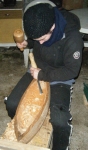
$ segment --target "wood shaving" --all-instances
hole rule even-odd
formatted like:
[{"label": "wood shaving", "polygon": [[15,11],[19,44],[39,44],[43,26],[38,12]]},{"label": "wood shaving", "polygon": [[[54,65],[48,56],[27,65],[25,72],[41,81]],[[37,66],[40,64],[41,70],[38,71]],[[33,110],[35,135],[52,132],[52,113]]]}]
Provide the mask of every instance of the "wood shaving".
[{"label": "wood shaving", "polygon": [[7,123],[7,126],[5,131],[0,138],[1,139],[9,139],[11,141],[17,141],[16,134],[15,136],[14,123],[14,119],[12,119],[11,122]]}]

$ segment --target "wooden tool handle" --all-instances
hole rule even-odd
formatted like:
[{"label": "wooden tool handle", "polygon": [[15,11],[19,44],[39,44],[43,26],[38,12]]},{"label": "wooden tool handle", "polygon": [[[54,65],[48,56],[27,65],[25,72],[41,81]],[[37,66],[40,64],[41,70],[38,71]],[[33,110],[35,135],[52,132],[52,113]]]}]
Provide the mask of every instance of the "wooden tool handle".
[{"label": "wooden tool handle", "polygon": [[35,62],[33,53],[31,52],[30,51],[29,56],[31,62],[31,66],[35,68],[37,68],[37,66]]},{"label": "wooden tool handle", "polygon": [[[22,43],[24,40],[24,34],[23,30],[19,29],[16,29],[14,32],[13,37],[15,41],[15,42],[20,43]],[[23,50],[23,48],[19,49],[22,50]]]},{"label": "wooden tool handle", "polygon": [[[29,54],[29,58],[31,62],[31,66],[35,68],[37,68],[37,66],[35,62],[33,53],[31,51]],[[40,94],[44,93],[43,92],[41,86],[41,84],[37,78],[37,80],[38,86]]]}]

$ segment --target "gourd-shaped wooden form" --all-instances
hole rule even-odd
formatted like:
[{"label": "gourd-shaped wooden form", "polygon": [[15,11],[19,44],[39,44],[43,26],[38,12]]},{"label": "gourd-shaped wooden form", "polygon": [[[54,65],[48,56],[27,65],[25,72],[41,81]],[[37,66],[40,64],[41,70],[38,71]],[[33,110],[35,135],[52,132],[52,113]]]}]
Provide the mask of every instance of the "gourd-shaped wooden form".
[{"label": "gourd-shaped wooden form", "polygon": [[[33,79],[31,83],[26,90],[21,99],[17,108],[15,118],[14,125],[16,136],[18,141],[25,143],[28,143],[35,135],[38,131],[42,125],[45,119],[49,108],[50,98],[50,86],[48,82],[40,81],[43,92],[44,93],[40,94],[39,89],[37,82],[37,80]],[[33,53],[32,54],[31,52],[32,56],[29,56],[31,60],[32,66],[33,66],[37,67],[36,62],[35,64]],[[17,35],[13,36],[16,37],[16,36]],[[18,39],[17,37],[16,40]]]}]

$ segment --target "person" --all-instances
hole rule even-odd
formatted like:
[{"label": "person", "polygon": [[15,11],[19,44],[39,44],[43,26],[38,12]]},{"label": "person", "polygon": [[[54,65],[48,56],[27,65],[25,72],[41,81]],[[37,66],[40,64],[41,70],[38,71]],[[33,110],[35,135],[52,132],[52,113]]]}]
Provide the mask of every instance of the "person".
[{"label": "person", "polygon": [[68,150],[69,148],[70,139],[72,131],[72,116],[70,112],[72,86],[77,78],[80,72],[82,60],[82,56],[83,42],[82,37],[79,31],[80,27],[80,22],[77,16],[63,9],[59,10],[54,3],[48,0],[34,0],[27,5],[24,11],[23,18],[23,27],[28,40],[25,40],[21,43],[17,43],[18,48],[20,49],[24,47],[25,48],[26,47],[33,48],[33,52],[36,64],[37,64],[38,68],[34,68],[30,66],[27,71],[20,80],[14,88],[8,98],[6,102],[6,108],[8,112],[8,115],[12,118],[14,117],[17,107],[22,96],[25,91],[30,83],[33,79],[37,79],[41,81],[49,82],[50,84],[50,91],[51,89],[50,98],[50,123],[52,124],[53,132],[52,150]]}]

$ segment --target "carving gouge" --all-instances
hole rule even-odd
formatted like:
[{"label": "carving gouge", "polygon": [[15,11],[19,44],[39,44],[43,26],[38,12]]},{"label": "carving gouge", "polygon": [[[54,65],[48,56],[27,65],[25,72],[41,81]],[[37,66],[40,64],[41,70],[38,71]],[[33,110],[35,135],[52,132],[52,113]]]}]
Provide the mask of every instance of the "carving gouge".
[{"label": "carving gouge", "polygon": [[[35,62],[34,57],[32,51],[33,53],[33,49],[30,49],[29,57],[31,62],[31,66],[35,68],[37,68],[37,66]],[[40,93],[42,94],[43,93],[39,80],[37,78],[37,81]]]}]

